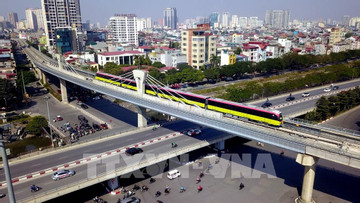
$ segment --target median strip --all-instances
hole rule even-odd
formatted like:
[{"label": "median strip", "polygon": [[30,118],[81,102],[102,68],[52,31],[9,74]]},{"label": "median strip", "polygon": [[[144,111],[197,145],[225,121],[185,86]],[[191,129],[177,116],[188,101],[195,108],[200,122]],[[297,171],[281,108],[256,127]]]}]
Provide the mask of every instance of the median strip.
[{"label": "median strip", "polygon": [[[137,147],[141,145],[152,144],[159,141],[167,139],[172,138],[179,135],[184,135],[180,132],[172,134],[172,136],[166,135],[157,138],[144,141],[141,142],[137,144],[131,145],[110,151],[100,154],[85,158],[67,163],[54,167],[53,167],[29,174],[16,178],[12,179],[12,183],[16,183],[31,179],[37,177],[39,177],[46,174],[49,174],[62,169],[81,164],[81,163],[85,164],[88,162],[93,161],[97,159],[100,159],[106,156],[109,156],[116,153],[120,153],[122,150],[131,148],[131,146]],[[0,188],[8,186],[7,185],[6,181],[2,182],[0,182]]]}]

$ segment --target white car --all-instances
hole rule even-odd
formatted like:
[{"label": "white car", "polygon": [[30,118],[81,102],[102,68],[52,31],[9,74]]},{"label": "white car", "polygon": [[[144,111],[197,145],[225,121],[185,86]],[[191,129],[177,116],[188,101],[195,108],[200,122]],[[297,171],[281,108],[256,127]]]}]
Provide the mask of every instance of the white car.
[{"label": "white car", "polygon": [[167,175],[167,176],[170,180],[173,179],[174,179],[181,176],[181,174],[178,170],[174,169],[176,170],[169,171]]},{"label": "white car", "polygon": [[324,92],[330,92],[332,90],[330,88],[326,88],[325,87]]},{"label": "white car", "polygon": [[303,92],[302,97],[309,97],[310,95],[310,93],[306,93],[308,92],[304,93]]},{"label": "white car", "polygon": [[188,130],[186,134],[189,136],[193,136],[201,134],[203,132],[199,129],[190,129],[189,132]]}]

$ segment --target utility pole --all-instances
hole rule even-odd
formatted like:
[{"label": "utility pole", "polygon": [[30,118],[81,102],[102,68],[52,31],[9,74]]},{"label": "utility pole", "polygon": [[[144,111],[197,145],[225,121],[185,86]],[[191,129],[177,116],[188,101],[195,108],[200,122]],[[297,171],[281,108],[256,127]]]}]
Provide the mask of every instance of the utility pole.
[{"label": "utility pole", "polygon": [[12,182],[10,171],[8,163],[8,161],[5,146],[3,136],[3,128],[0,128],[1,139],[0,142],[0,148],[2,156],[3,164],[4,171],[7,185],[8,190],[8,194],[10,202],[11,203],[16,203],[15,198]]},{"label": "utility pole", "polygon": [[45,96],[44,99],[46,100],[47,108],[48,119],[50,131],[50,135],[52,144],[53,149],[54,148],[54,144],[52,131],[51,122],[49,107],[48,101],[50,98],[49,96]]}]

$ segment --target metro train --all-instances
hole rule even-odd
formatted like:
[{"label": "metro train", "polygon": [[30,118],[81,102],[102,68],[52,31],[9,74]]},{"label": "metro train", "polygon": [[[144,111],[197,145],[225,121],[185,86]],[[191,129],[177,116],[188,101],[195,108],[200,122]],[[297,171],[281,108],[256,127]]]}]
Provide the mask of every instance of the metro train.
[{"label": "metro train", "polygon": [[[202,108],[222,113],[229,117],[241,118],[245,118],[254,121],[265,123],[274,126],[281,126],[283,123],[283,118],[281,112],[277,110],[270,110],[250,105],[243,104],[224,100],[221,99],[208,97],[191,93],[184,92],[168,88],[159,87],[147,84],[145,87],[145,93],[150,95],[157,96],[164,98],[170,99],[174,101],[181,101],[187,104],[192,105],[196,105]],[[137,89],[135,80],[126,79],[106,73],[101,72],[97,72],[95,78],[97,80],[98,80],[125,88],[136,91]]]}]

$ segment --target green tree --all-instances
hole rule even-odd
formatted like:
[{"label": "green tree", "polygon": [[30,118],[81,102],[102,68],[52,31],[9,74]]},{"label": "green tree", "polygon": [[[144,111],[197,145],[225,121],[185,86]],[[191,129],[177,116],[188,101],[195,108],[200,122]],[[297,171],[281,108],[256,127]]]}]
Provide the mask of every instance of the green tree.
[{"label": "green tree", "polygon": [[205,78],[207,78],[209,80],[216,80],[220,78],[220,74],[218,69],[212,68],[208,69],[207,69],[203,71]]},{"label": "green tree", "polygon": [[233,52],[237,55],[241,54],[242,50],[239,46],[238,48]]},{"label": "green tree", "polygon": [[15,104],[14,98],[16,98],[17,93],[16,89],[13,84],[12,84],[6,79],[0,79],[0,102],[1,106],[6,107],[7,107],[11,106]]},{"label": "green tree", "polygon": [[150,75],[155,78],[155,79],[159,81],[163,81],[165,78],[165,74],[162,73],[156,68],[153,67],[149,69],[149,75]]},{"label": "green tree", "polygon": [[[31,71],[20,71],[22,72],[18,72],[18,75],[16,83],[18,87],[22,87],[22,77],[23,79],[24,77],[24,81],[25,85],[26,85],[32,82],[36,81],[36,79],[35,74]],[[22,76],[21,74],[23,74],[23,77]]]},{"label": "green tree", "polygon": [[40,135],[42,131],[42,128],[47,127],[48,127],[48,122],[45,117],[41,116],[35,116],[29,121],[25,128],[25,132],[26,131],[31,134],[36,135]]},{"label": "green tree", "polygon": [[323,96],[317,101],[316,106],[316,111],[321,121],[322,120],[327,120],[325,119],[329,118],[330,114],[329,104],[330,104],[326,97]]},{"label": "green tree", "polygon": [[217,55],[212,54],[210,58],[210,62],[212,67],[216,67],[220,66],[220,62],[221,62],[220,56],[215,56]]},{"label": "green tree", "polygon": [[160,68],[166,67],[166,65],[161,63],[162,62],[155,62],[151,65],[153,66],[151,67]]},{"label": "green tree", "polygon": [[104,67],[103,70],[103,72],[112,74],[113,75],[121,75],[123,72],[122,68],[120,68],[122,67],[112,62],[107,62]]}]

